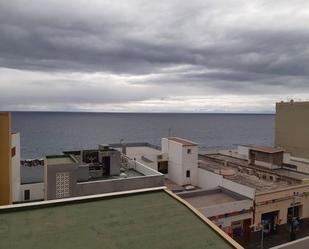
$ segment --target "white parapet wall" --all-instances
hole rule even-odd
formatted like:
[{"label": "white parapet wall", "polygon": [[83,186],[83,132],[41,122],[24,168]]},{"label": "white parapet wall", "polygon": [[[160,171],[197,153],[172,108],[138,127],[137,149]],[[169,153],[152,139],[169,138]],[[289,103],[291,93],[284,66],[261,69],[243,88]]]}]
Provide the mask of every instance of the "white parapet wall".
[{"label": "white parapet wall", "polygon": [[237,148],[237,151],[239,155],[240,155],[245,159],[249,159],[249,151],[250,147],[248,146],[243,145],[239,145]]},{"label": "white parapet wall", "polygon": [[255,197],[255,189],[253,188],[248,187],[244,185],[234,182],[230,180],[226,179],[223,178],[221,187],[225,187],[224,188],[239,194],[247,197],[251,199],[254,199]]},{"label": "white parapet wall", "polygon": [[223,176],[200,168],[198,170],[198,186],[203,189],[208,190],[216,188],[222,185]]},{"label": "white parapet wall", "polygon": [[204,169],[199,168],[198,171],[198,186],[203,189],[207,190],[212,189],[219,187],[222,187],[229,190],[251,199],[254,199],[255,195],[255,189],[246,186],[232,181],[224,178],[223,176]]},{"label": "white parapet wall", "polygon": [[[26,201],[33,201],[44,200],[44,183],[32,183],[30,184],[22,184],[20,187],[20,197],[21,197],[19,201],[21,202]],[[29,200],[25,200],[25,191],[29,191],[29,195],[30,199]]]},{"label": "white parapet wall", "polygon": [[129,167],[141,173],[146,176],[160,175],[164,175],[159,172],[146,165],[139,162],[135,160],[128,159],[128,163]]}]

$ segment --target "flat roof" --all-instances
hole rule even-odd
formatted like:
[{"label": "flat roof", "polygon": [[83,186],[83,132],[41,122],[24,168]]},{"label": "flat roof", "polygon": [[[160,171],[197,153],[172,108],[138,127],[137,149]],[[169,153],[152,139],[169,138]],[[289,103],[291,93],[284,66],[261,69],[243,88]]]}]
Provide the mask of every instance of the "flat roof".
[{"label": "flat roof", "polygon": [[182,144],[184,146],[197,146],[198,144],[193,142],[189,140],[184,139],[176,137],[170,137],[166,139]]},{"label": "flat roof", "polygon": [[[200,156],[199,161],[199,167],[217,174],[217,170],[228,169],[233,169],[235,174],[233,175],[229,175],[223,176],[227,179],[254,189],[258,192],[264,192],[287,187],[292,185],[286,181],[272,181],[261,178],[259,178],[255,175],[251,175],[246,173],[239,172],[238,169],[230,166],[227,166],[219,162],[212,161],[204,156]],[[250,169],[247,161],[236,158],[219,154],[214,154],[212,155],[206,155],[212,158],[217,159],[223,162],[228,161],[236,165]],[[264,171],[271,175],[276,173],[282,175],[282,173],[278,171],[274,170],[262,170]],[[251,170],[262,171],[258,168],[253,169]],[[292,178],[292,174],[290,177]]]},{"label": "flat roof", "polygon": [[208,194],[194,196],[188,197],[183,197],[183,198],[195,207],[199,209],[202,208],[219,204],[227,203],[232,202],[239,201],[239,199],[237,199],[231,195],[228,194],[224,192],[213,192],[211,193],[206,193]]},{"label": "flat roof", "polygon": [[207,248],[211,249],[234,248],[212,228],[183,204],[162,190],[161,191],[138,193],[128,195],[114,196],[84,200],[40,206],[28,206],[11,210],[5,209],[0,209],[1,216],[0,233],[0,248],[29,249],[53,248],[74,249],[82,249],[86,248],[93,249],[105,248],[112,249],[116,248],[149,249],[173,248],[182,249],[194,249]]},{"label": "flat roof", "polygon": [[[144,146],[136,146],[132,147],[126,147],[126,152],[127,156],[140,154],[143,154],[148,155],[146,154],[160,155],[161,153],[161,151],[156,149],[152,147]],[[123,149],[121,148],[117,148],[117,150],[121,151]]]},{"label": "flat roof", "polygon": [[65,164],[69,164],[76,163],[69,155],[49,155],[51,156],[46,156],[46,161],[48,166],[53,165]]},{"label": "flat roof", "polygon": [[259,151],[257,152],[262,152],[270,154],[281,153],[285,151],[286,150],[284,150],[280,148],[271,147],[265,146],[254,146],[250,147],[250,150]]}]

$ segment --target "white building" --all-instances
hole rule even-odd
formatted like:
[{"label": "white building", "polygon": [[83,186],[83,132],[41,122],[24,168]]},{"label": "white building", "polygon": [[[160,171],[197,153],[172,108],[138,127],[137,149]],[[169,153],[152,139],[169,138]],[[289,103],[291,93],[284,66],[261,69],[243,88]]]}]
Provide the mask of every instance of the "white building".
[{"label": "white building", "polygon": [[161,150],[149,144],[145,143],[140,143],[137,147],[136,143],[135,146],[127,145],[125,151],[126,149],[126,155],[130,158],[137,161],[142,163],[151,168],[161,173],[166,174],[168,157],[167,153],[162,153]]},{"label": "white building", "polygon": [[[27,201],[31,201],[44,200],[44,183],[37,181],[31,181],[31,180],[24,182],[22,181],[21,170],[21,164],[20,141],[20,133],[13,133],[12,136],[11,148],[12,156],[12,181],[11,179],[12,187],[12,202],[17,203]],[[35,169],[29,167],[29,171]]]},{"label": "white building", "polygon": [[168,178],[172,181],[181,186],[186,185],[191,185],[198,186],[198,145],[188,140],[183,139],[175,137],[169,138],[162,138],[161,142],[162,148],[162,153],[167,153],[168,157]]},{"label": "white building", "polygon": [[21,184],[20,167],[20,134],[18,133],[13,133],[11,137],[11,143],[12,163],[12,202],[19,202],[21,199],[21,192],[20,188]]}]

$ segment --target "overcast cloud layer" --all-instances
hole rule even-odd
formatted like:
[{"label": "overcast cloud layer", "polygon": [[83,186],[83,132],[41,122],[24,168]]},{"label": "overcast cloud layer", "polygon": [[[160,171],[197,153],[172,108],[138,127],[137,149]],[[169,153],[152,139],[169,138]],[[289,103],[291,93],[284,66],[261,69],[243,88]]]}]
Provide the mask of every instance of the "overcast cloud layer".
[{"label": "overcast cloud layer", "polygon": [[42,1],[0,0],[0,110],[46,110],[69,111],[130,111],[223,112],[273,112],[274,102],[293,98],[305,100],[309,99],[309,2],[296,0],[251,1],[247,0],[199,0],[185,1],[181,0],[153,1],[140,0],[112,1],[88,1],[76,0],[56,1],[48,0]]}]

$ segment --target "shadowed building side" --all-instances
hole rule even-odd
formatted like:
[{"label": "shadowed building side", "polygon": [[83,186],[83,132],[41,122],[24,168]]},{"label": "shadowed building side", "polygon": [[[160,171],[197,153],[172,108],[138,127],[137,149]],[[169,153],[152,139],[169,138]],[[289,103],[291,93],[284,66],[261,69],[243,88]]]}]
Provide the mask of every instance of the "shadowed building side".
[{"label": "shadowed building side", "polygon": [[11,148],[11,117],[10,113],[4,112],[0,112],[0,205],[6,205],[11,203]]},{"label": "shadowed building side", "polygon": [[309,120],[309,102],[296,102],[293,101],[289,102],[281,102],[276,104],[276,116],[275,139],[275,146],[284,148],[287,152],[291,153],[291,156],[309,159]]}]

